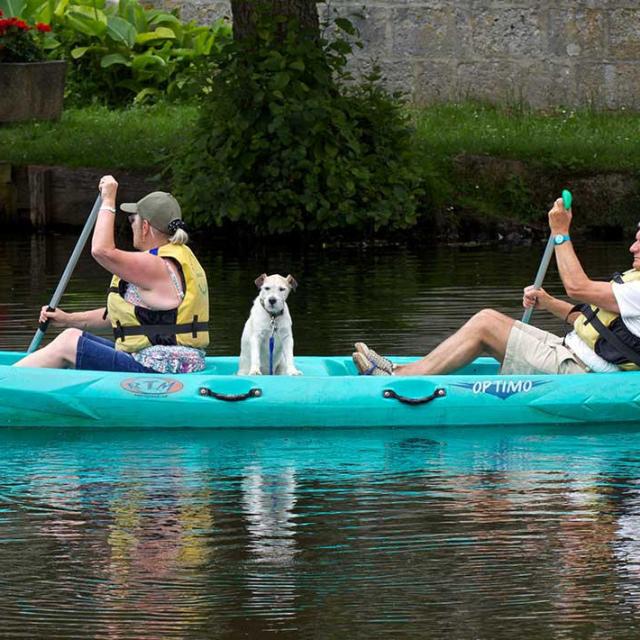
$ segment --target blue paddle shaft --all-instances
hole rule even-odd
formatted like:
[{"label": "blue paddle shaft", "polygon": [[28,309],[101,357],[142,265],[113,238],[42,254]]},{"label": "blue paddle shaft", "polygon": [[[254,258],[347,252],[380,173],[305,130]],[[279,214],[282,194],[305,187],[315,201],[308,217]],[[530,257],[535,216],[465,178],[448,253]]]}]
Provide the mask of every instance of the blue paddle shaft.
[{"label": "blue paddle shaft", "polygon": [[[48,311],[52,311],[56,309],[64,293],[82,252],[91,233],[103,200],[98,196],[94,204],[92,211],[87,219],[59,282],[49,303],[48,307]],[[27,353],[31,353],[37,349],[41,342],[48,327],[49,321],[39,323],[39,326],[29,346]]]},{"label": "blue paddle shaft", "polygon": [[[554,251],[554,239],[553,235],[550,235],[540,264],[533,285],[535,289],[540,289],[543,282]],[[571,208],[572,200],[572,194],[567,190],[563,190],[562,197],[564,206],[567,210]],[[525,324],[529,324],[534,308],[532,307],[525,310],[521,321]]]},{"label": "blue paddle shaft", "polygon": [[[544,280],[544,278],[554,252],[554,239],[552,235],[550,235],[540,264],[534,281],[534,289],[540,289]],[[522,321],[524,324],[528,324],[532,315],[534,308],[530,307],[525,310],[522,317]]]}]

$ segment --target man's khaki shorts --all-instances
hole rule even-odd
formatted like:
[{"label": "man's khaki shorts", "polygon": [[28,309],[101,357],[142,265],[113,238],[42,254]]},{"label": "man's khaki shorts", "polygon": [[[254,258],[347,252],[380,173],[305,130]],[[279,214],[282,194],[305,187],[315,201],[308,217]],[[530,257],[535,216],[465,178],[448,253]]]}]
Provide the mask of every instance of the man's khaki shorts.
[{"label": "man's khaki shorts", "polygon": [[504,361],[501,368],[500,373],[505,375],[514,374],[526,375],[531,374],[563,374],[586,373],[590,370],[563,344],[563,339],[555,335],[516,320],[508,339]]}]

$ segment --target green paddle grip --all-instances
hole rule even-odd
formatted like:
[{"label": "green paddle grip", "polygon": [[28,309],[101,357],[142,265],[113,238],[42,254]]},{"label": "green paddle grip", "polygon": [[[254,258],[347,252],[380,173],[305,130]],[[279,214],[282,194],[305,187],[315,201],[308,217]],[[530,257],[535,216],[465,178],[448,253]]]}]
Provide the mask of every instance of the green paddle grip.
[{"label": "green paddle grip", "polygon": [[566,189],[562,191],[562,196],[564,207],[567,211],[571,208],[572,202],[572,196],[571,192]]}]

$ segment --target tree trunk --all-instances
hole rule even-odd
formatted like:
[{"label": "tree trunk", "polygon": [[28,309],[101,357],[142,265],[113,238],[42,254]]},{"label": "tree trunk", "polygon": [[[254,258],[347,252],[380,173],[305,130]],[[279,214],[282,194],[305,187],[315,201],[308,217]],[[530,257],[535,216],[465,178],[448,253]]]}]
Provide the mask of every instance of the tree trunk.
[{"label": "tree trunk", "polygon": [[[296,20],[301,32],[312,33],[315,37],[319,32],[319,21],[316,0],[231,0],[234,38],[237,41],[242,41],[255,35],[258,11],[262,8],[268,15],[277,16],[283,16],[287,18]],[[283,23],[283,31],[281,35],[286,33],[286,23]]]}]

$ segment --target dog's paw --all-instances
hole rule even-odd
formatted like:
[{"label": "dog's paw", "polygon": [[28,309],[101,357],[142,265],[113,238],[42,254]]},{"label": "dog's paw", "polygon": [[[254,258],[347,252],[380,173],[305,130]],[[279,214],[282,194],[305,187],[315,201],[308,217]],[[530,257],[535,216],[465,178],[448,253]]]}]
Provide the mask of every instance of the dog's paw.
[{"label": "dog's paw", "polygon": [[258,375],[262,375],[262,373],[259,367],[252,366],[249,371],[248,375],[253,376]]},{"label": "dog's paw", "polygon": [[294,367],[286,370],[286,375],[293,376],[302,376],[303,374],[302,372]]}]

